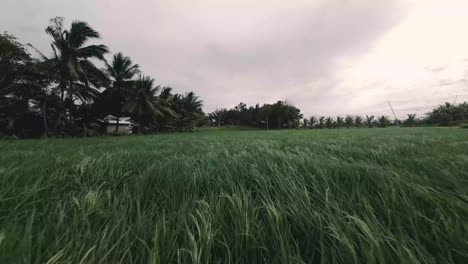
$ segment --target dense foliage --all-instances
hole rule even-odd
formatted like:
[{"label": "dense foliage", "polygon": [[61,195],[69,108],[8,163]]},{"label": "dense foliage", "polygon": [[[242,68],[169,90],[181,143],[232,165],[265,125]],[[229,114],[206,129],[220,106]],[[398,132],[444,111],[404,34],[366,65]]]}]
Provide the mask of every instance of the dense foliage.
[{"label": "dense foliage", "polygon": [[[109,114],[117,117],[116,133],[118,133],[120,116],[130,116],[138,126],[140,131],[149,132],[165,130],[180,131],[192,131],[203,122],[202,100],[192,92],[181,94],[173,93],[172,88],[155,85],[154,79],[141,74],[139,65],[133,63],[130,58],[120,53],[115,54],[109,63],[104,59],[109,49],[103,44],[87,44],[100,38],[100,34],[84,22],[77,21],[72,23],[69,29],[65,28],[62,18],[58,17],[51,20],[46,32],[51,38],[52,56],[48,57],[31,45],[24,46],[13,36],[6,33],[0,35],[0,134],[14,135],[22,137],[55,136],[67,135],[84,136],[101,132],[97,122]],[[31,56],[30,50],[38,54],[37,58]],[[102,68],[97,66],[99,62],[104,63],[106,67]]]},{"label": "dense foliage", "polygon": [[444,126],[457,125],[465,122],[468,117],[468,102],[464,102],[457,105],[456,104],[446,103],[431,111],[428,115],[426,121],[427,123],[438,124]]},{"label": "dense foliage", "polygon": [[351,115],[331,117],[332,116],[311,116],[308,118],[304,118],[299,109],[283,101],[279,101],[274,104],[265,104],[260,107],[259,105],[247,107],[243,102],[230,109],[218,109],[207,115],[207,119],[212,126],[248,126],[273,129],[278,128],[300,128],[321,129],[326,128],[330,129],[339,128],[360,128],[365,127],[369,128],[376,127],[384,128],[390,126],[404,126],[408,127],[423,126],[448,126],[461,125],[465,123],[468,116],[468,103],[464,102],[457,105],[448,103],[441,105],[427,114],[423,117],[419,117],[415,114],[408,114],[406,119],[402,120],[392,120],[388,117],[383,115],[382,116],[366,115],[365,117],[358,115]]},{"label": "dense foliage", "polygon": [[250,126],[262,128],[295,128],[299,127],[301,118],[303,117],[299,109],[283,101],[278,101],[277,103],[271,104],[265,104],[261,107],[257,104],[254,108],[253,106],[247,107],[247,105],[243,103],[239,104],[232,109],[220,109],[208,114],[208,119],[212,126],[218,126],[230,125],[243,126]]},{"label": "dense foliage", "polygon": [[468,216],[467,131],[456,129],[425,128],[407,129],[359,129],[220,132],[224,128],[208,128],[217,132],[202,131],[196,134],[177,134],[118,138],[60,139],[17,141],[0,141],[0,263],[238,263],[468,263],[468,233],[466,220]]},{"label": "dense foliage", "polygon": [[[67,29],[62,18],[58,17],[51,20],[45,31],[51,38],[51,56],[47,56],[30,45],[23,45],[12,35],[5,33],[0,35],[0,135],[12,135],[22,137],[57,136],[85,136],[98,134],[104,132],[102,120],[109,115],[116,117],[115,133],[119,133],[119,122],[121,117],[131,117],[139,132],[148,133],[162,131],[193,131],[199,127],[208,124],[215,126],[247,126],[268,129],[299,128],[384,127],[393,125],[406,126],[438,125],[445,126],[464,124],[468,113],[468,102],[455,105],[448,103],[440,106],[421,118],[411,113],[405,121],[391,120],[386,116],[365,116],[310,117],[304,118],[298,108],[284,101],[279,101],[275,103],[251,106],[241,103],[231,109],[219,109],[205,116],[202,110],[202,102],[198,96],[192,92],[181,94],[173,93],[172,87],[161,87],[150,77],[142,74],[139,65],[120,52],[113,55],[111,60],[107,62],[108,47],[101,44],[88,44],[101,38],[100,34],[85,22],[75,21]],[[30,52],[37,53],[38,56],[32,56]],[[98,67],[100,62],[105,67]]]}]

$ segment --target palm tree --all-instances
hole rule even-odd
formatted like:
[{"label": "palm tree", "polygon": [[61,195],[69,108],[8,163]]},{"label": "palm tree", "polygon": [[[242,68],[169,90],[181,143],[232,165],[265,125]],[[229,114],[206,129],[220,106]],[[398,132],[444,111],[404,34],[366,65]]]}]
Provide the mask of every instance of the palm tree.
[{"label": "palm tree", "polygon": [[325,122],[325,118],[324,116],[320,116],[317,122],[318,128],[320,129],[324,128]]},{"label": "palm tree", "polygon": [[124,111],[132,114],[141,124],[145,122],[150,122],[155,120],[157,116],[164,116],[163,112],[157,107],[159,105],[157,104],[158,98],[157,93],[161,87],[157,86],[154,86],[154,79],[146,76],[139,76],[139,79],[135,83],[134,88],[129,92],[130,96],[127,100],[123,107]]},{"label": "palm tree", "polygon": [[353,125],[354,119],[351,115],[347,115],[345,118],[345,122],[346,126],[348,129]]},{"label": "palm tree", "polygon": [[343,117],[339,116],[337,116],[336,121],[337,128],[340,128],[344,122],[344,121]]},{"label": "palm tree", "polygon": [[0,116],[13,116],[20,118],[30,113],[32,108],[40,111],[42,116],[44,133],[47,135],[48,130],[46,110],[46,102],[51,93],[50,84],[50,76],[48,64],[41,60],[32,58],[27,50],[25,45],[21,44],[16,37],[7,33],[0,34]]},{"label": "palm tree", "polygon": [[[90,59],[104,60],[104,55],[108,52],[108,48],[104,45],[85,45],[90,39],[100,39],[100,34],[89,26],[86,22],[76,21],[72,23],[69,30],[63,28],[63,18],[58,17],[51,19],[50,24],[46,29],[46,33],[53,37],[52,47],[54,54],[54,59],[49,59],[43,56],[53,67],[59,90],[61,101],[64,102],[64,96],[66,92],[72,104],[74,95],[84,102],[95,97],[98,93],[97,89],[93,88],[98,88],[107,83],[106,77],[101,70],[96,67]],[[91,88],[90,84],[95,86]]]},{"label": "palm tree", "polygon": [[360,128],[362,126],[362,122],[363,122],[362,116],[358,116],[360,115],[356,116],[354,122],[357,128]]},{"label": "palm tree", "polygon": [[378,123],[379,127],[384,128],[390,123],[390,119],[389,121],[388,117],[382,115],[382,117],[381,115],[378,119]]},{"label": "palm tree", "polygon": [[317,123],[318,120],[317,119],[315,116],[311,116],[309,119],[309,124],[310,128],[314,128],[314,127]]},{"label": "palm tree", "polygon": [[125,103],[126,98],[127,99],[132,87],[135,85],[134,76],[140,72],[138,64],[133,64],[132,60],[128,57],[119,52],[113,56],[111,64],[106,63],[105,71],[108,76],[112,81],[112,85],[102,93],[105,100],[106,108],[117,117],[117,124],[115,130],[117,134],[119,126],[119,121],[122,114],[122,108]]},{"label": "palm tree", "polygon": [[333,124],[334,122],[332,117],[327,117],[325,120],[325,126],[329,129],[333,128]]},{"label": "palm tree", "polygon": [[159,130],[160,126],[166,124],[171,121],[172,121],[173,118],[177,118],[178,116],[174,109],[173,103],[173,99],[172,88],[168,86],[164,87],[162,87],[161,91],[157,99],[157,106],[160,111],[165,115],[163,116],[158,116],[156,122],[157,120],[157,129]]},{"label": "palm tree", "polygon": [[375,116],[374,115],[368,116],[370,115],[366,115],[366,120],[365,122],[369,129],[370,128],[374,125],[373,124]]},{"label": "palm tree", "polygon": [[303,121],[303,128],[309,128],[309,120],[306,118],[304,118]]},{"label": "palm tree", "polygon": [[212,123],[219,127],[221,126],[223,119],[227,111],[226,109],[217,109],[208,115]]},{"label": "palm tree", "polygon": [[172,99],[174,108],[175,106],[175,111],[178,115],[177,122],[177,126],[179,127],[179,131],[182,132],[187,130],[192,131],[196,124],[196,121],[204,116],[202,109],[203,101],[197,96],[192,92],[189,92],[184,95],[175,94]]},{"label": "palm tree", "polygon": [[405,125],[408,126],[414,126],[416,123],[416,114],[407,114],[407,118],[404,122]]}]

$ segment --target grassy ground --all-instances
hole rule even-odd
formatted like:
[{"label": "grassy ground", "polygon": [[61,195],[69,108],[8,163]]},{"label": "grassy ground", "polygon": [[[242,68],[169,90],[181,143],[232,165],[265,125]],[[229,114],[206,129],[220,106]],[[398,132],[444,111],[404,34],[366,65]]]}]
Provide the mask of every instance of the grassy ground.
[{"label": "grassy ground", "polygon": [[233,131],[209,130],[196,133],[103,138],[0,141],[0,263],[405,263],[468,263],[468,130],[432,128],[396,129],[361,129],[281,131]]}]

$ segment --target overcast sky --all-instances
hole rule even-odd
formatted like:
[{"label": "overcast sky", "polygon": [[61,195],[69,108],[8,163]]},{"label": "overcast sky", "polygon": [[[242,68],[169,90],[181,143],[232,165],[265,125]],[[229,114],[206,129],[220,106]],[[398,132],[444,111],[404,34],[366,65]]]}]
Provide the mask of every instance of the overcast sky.
[{"label": "overcast sky", "polygon": [[50,39],[44,32],[50,18],[63,15],[68,21],[84,20],[102,34],[101,42],[109,46],[113,53],[121,51],[140,65],[145,74],[152,76],[162,85],[170,85],[178,92],[193,91],[200,95],[204,102],[206,112],[219,108],[233,107],[241,101],[250,104],[287,100],[301,109],[305,115],[383,114],[391,116],[387,101],[391,101],[398,115],[404,116],[408,113],[423,113],[443,101],[460,102],[468,99],[468,0],[239,0],[2,0],[0,11],[0,31],[9,31],[25,43],[32,43],[45,53],[50,53]]}]

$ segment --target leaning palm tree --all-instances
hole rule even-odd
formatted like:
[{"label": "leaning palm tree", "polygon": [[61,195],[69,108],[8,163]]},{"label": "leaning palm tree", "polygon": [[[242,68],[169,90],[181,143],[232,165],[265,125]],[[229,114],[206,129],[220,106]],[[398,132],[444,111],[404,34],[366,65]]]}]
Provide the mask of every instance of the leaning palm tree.
[{"label": "leaning palm tree", "polygon": [[368,116],[370,115],[366,115],[366,119],[365,122],[368,128],[372,128],[374,121],[375,117],[374,115]]},{"label": "leaning palm tree", "polygon": [[354,119],[351,115],[348,115],[346,116],[344,121],[346,126],[348,129],[353,125]]},{"label": "leaning palm tree", "polygon": [[354,120],[354,123],[358,129],[359,128],[362,126],[363,121],[362,117],[358,115],[359,116],[356,116]]},{"label": "leaning palm tree", "polygon": [[129,100],[129,94],[131,90],[135,83],[134,76],[140,72],[138,64],[133,64],[132,60],[128,57],[119,52],[113,56],[111,64],[106,63],[105,71],[108,76],[112,82],[111,86],[103,92],[103,96],[105,99],[106,108],[117,117],[117,124],[115,130],[117,134],[119,126],[119,121],[122,114],[122,108],[128,98]]},{"label": "leaning palm tree", "polygon": [[54,79],[57,81],[60,94],[61,101],[64,102],[64,96],[67,95],[72,103],[75,96],[84,101],[95,97],[98,93],[97,88],[105,85],[107,81],[106,77],[101,70],[96,67],[90,59],[104,60],[104,55],[108,52],[108,48],[104,45],[85,45],[90,39],[100,39],[100,34],[88,25],[86,22],[76,21],[72,23],[70,29],[64,29],[63,22],[63,18],[57,17],[52,19],[45,32],[53,37],[52,48],[55,56],[51,59],[44,57],[54,71]]},{"label": "leaning palm tree", "polygon": [[339,116],[337,116],[336,121],[336,127],[339,128],[341,127],[344,122],[344,121],[343,117]]},{"label": "leaning palm tree", "polygon": [[311,116],[309,119],[309,126],[310,128],[314,128],[314,127],[317,123],[318,121],[316,117],[315,116]]}]

